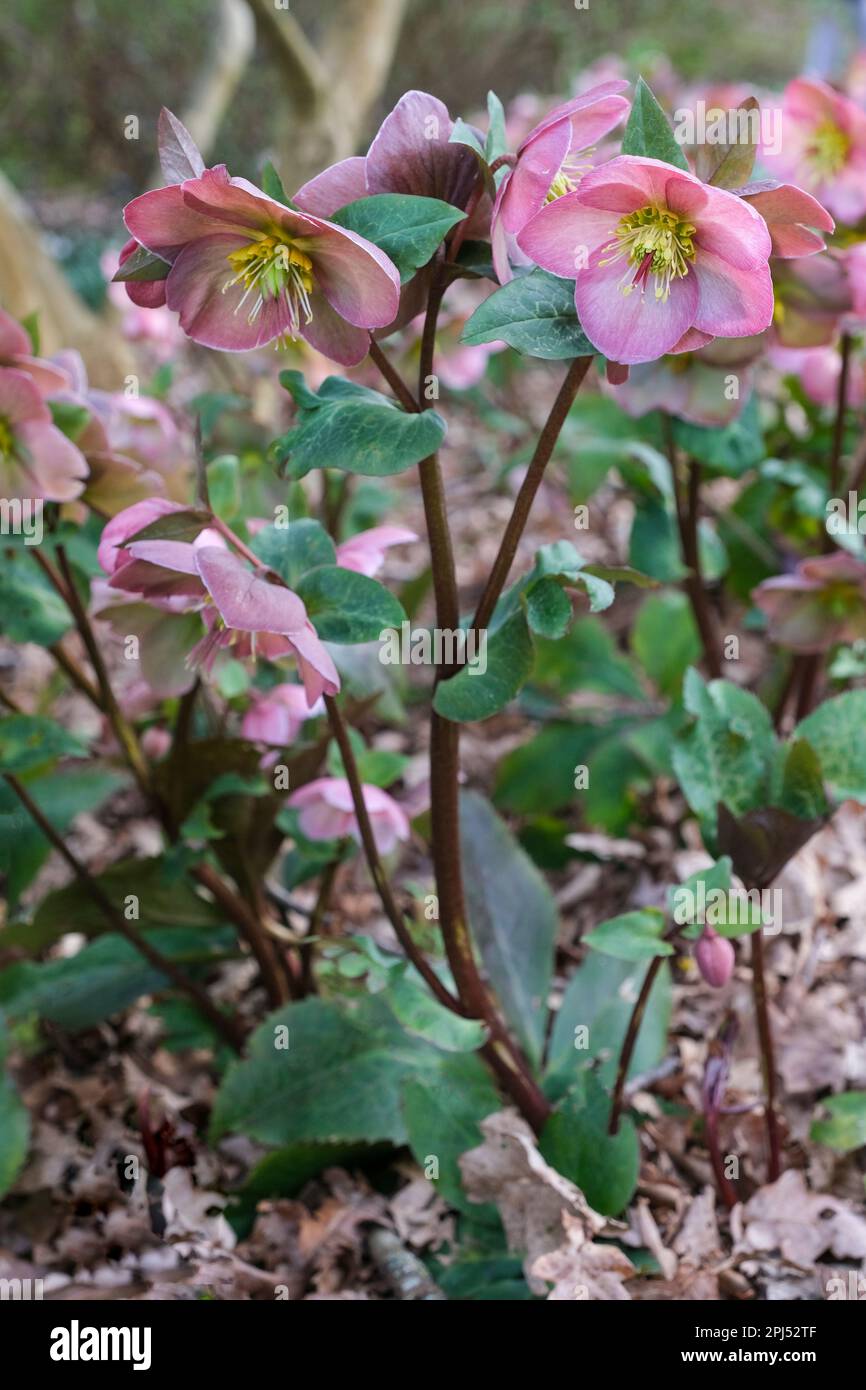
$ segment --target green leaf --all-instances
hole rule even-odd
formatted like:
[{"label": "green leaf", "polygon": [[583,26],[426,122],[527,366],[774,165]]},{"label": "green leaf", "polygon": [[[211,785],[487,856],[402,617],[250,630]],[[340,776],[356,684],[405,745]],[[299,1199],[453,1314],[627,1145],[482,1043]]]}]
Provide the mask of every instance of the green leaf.
[{"label": "green leaf", "polygon": [[[745,113],[741,120],[738,115],[737,136],[733,144],[703,142],[696,148],[696,172],[701,181],[723,189],[733,190],[742,188],[750,182],[756,155],[756,143],[753,137],[756,124],[751,118],[751,111],[759,112],[759,105],[755,97],[748,97],[736,107],[736,113]],[[735,112],[729,111],[724,114],[729,119]],[[741,137],[745,127],[746,138]]]},{"label": "green leaf", "polygon": [[702,933],[704,924],[697,911],[701,901],[705,902],[710,893],[718,891],[727,894],[731,887],[731,873],[732,863],[730,857],[724,855],[708,867],[695,872],[679,885],[668,890],[668,909],[675,923],[686,928],[681,934],[688,939],[694,939]]},{"label": "green leaf", "polygon": [[6,558],[0,571],[0,631],[14,643],[33,642],[43,646],[51,646],[65,634],[73,623],[66,604],[40,572],[20,558]]},{"label": "green leaf", "polygon": [[87,753],[87,745],[82,739],[68,731],[53,720],[41,716],[21,715],[11,715],[0,719],[0,766],[4,772],[18,774],[36,769],[62,757],[84,757]]},{"label": "green leaf", "polygon": [[812,745],[805,738],[796,738],[790,745],[784,762],[782,787],[779,801],[782,806],[800,819],[809,820],[820,818],[827,814],[828,806],[824,788],[821,763]]},{"label": "green leaf", "polygon": [[490,804],[476,793],[466,792],[460,798],[460,824],[467,909],[470,930],[498,999],[531,1062],[539,1064],[544,1041],[547,1004],[558,925],[556,906],[547,884]]},{"label": "green leaf", "polygon": [[26,1159],[30,1136],[30,1120],[29,1115],[12,1081],[7,1075],[0,1073],[0,1199],[11,1188]]},{"label": "green leaf", "polygon": [[441,416],[433,410],[409,414],[379,393],[337,377],[327,378],[318,393],[310,392],[299,371],[285,371],[280,374],[280,382],[294,397],[299,407],[298,424],[279,439],[274,447],[280,461],[290,460],[292,477],[299,480],[312,469],[329,467],[356,474],[379,477],[400,473],[436,452],[445,434],[445,425]]},{"label": "green leaf", "polygon": [[407,1031],[432,1043],[444,1051],[458,1053],[475,1051],[485,1043],[487,1033],[485,1026],[476,1020],[464,1018],[454,1013],[433,997],[426,985],[412,973],[402,970],[389,985],[385,996],[395,1016]]},{"label": "green leaf", "polygon": [[592,1208],[604,1215],[616,1217],[628,1204],[636,1189],[639,1173],[640,1148],[636,1128],[628,1115],[621,1116],[617,1135],[608,1134],[611,1100],[594,1073],[582,1073],[579,1082],[564,1097],[546,1123],[539,1141],[539,1152],[553,1168],[580,1188]]},{"label": "green leaf", "polygon": [[714,845],[717,808],[723,802],[735,816],[768,802],[769,774],[777,746],[769,712],[755,696],[729,682],[717,680],[707,685],[694,668],[689,668],[684,683],[684,703],[694,722],[678,738],[673,751],[674,768],[689,806],[701,818],[705,841],[710,846]]},{"label": "green leaf", "polygon": [[552,812],[574,804],[578,794],[575,788],[575,767],[587,763],[590,753],[604,735],[604,731],[595,725],[552,722],[541,729],[539,733],[511,751],[497,766],[494,800],[501,808],[523,815]]},{"label": "green leaf", "polygon": [[702,649],[700,639],[687,597],[679,591],[668,591],[646,597],[640,609],[631,634],[632,649],[649,677],[663,694],[676,697],[680,690],[685,670],[700,657]]},{"label": "green leaf", "polygon": [[438,684],[433,703],[437,713],[456,722],[469,722],[487,719],[505,707],[527,680],[532,669],[533,647],[525,615],[518,611],[487,638],[485,670],[480,662],[465,665],[456,675]]},{"label": "green leaf", "polygon": [[140,245],[123,263],[112,277],[114,282],[152,282],[166,279],[171,269],[170,263]]},{"label": "green leaf", "polygon": [[759,464],[766,456],[758,409],[757,395],[753,394],[736,420],[722,429],[695,425],[681,420],[673,420],[673,431],[676,444],[692,457],[717,473],[732,477],[739,477]]},{"label": "green leaf", "polygon": [[[96,882],[120,913],[128,911],[138,914],[130,919],[141,930],[182,926],[192,928],[217,927],[225,923],[224,914],[213,904],[197,894],[189,880],[170,876],[161,858],[117,862],[96,878]],[[92,899],[79,882],[74,883],[46,895],[39,904],[32,922],[15,924],[0,930],[0,947],[19,946],[34,954],[43,950],[65,933],[77,932],[87,936],[97,936],[109,930],[103,914],[95,910]]]},{"label": "green leaf", "polygon": [[[83,766],[48,774],[28,783],[28,793],[59,832],[65,832],[75,817],[82,812],[95,810],[120,787],[128,783],[125,775],[98,766]],[[0,781],[0,873],[6,878],[6,892],[11,908],[15,905],[20,895],[35,876],[48,856],[51,846],[11,788]]]},{"label": "green leaf", "polygon": [[809,1135],[814,1141],[827,1145],[838,1152],[847,1153],[866,1146],[866,1091],[852,1091],[822,1099],[819,1104],[828,1112],[831,1118],[814,1121]]},{"label": "green leaf", "polygon": [[562,695],[585,689],[622,696],[630,700],[645,701],[647,697],[631,661],[617,649],[615,639],[597,618],[588,617],[577,620],[566,637],[554,643],[538,641],[533,681]]},{"label": "green leaf", "polygon": [[[400,1087],[406,1078],[422,1076],[439,1067],[443,1053],[405,1033],[382,998],[365,996],[352,1007],[318,999],[291,1004],[270,1015],[249,1040],[247,1058],[230,1066],[217,1095],[212,1122],[213,1140],[232,1130],[269,1144],[284,1145],[300,1141],[391,1140],[396,1143],[406,1143],[406,1131],[400,1107]],[[288,1047],[278,1046],[287,1037]]]},{"label": "green leaf", "polygon": [[508,150],[505,112],[501,101],[494,91],[489,91],[487,97],[487,108],[489,121],[484,151],[484,156],[488,164],[492,163]]},{"label": "green leaf", "polygon": [[[592,951],[572,976],[554,1021],[551,1037],[545,1090],[554,1101],[570,1088],[581,1069],[595,1065],[601,1084],[612,1085],[615,1078],[619,1055],[633,1007],[643,982],[648,966],[642,963],[635,965]],[[632,1078],[655,1066],[665,1054],[671,1009],[671,983],[669,968],[663,963],[652,986],[628,1074]]]},{"label": "green leaf", "polygon": [[288,207],[293,207],[287,196],[281,179],[272,161],[268,160],[262,167],[261,187],[268,197]]},{"label": "green leaf", "polygon": [[596,350],[581,329],[574,306],[574,283],[537,268],[527,274],[519,276],[493,292],[470,317],[460,341],[469,346],[502,340],[523,354],[549,360],[565,359],[594,354]]},{"label": "green leaf", "polygon": [[402,606],[394,595],[376,580],[362,574],[331,564],[308,571],[296,584],[295,591],[302,600],[321,640],[338,643],[360,643],[377,641],[384,629],[399,628],[407,618]]},{"label": "green leaf", "polygon": [[[169,983],[125,938],[109,933],[88,944],[73,957],[52,960],[39,964],[26,960],[0,973],[0,1004],[12,1018],[35,1014],[73,1032],[86,1030],[128,1007],[140,996],[167,989]],[[165,956],[186,967],[213,964],[236,951],[236,936],[233,928],[197,929],[174,927],[147,933],[147,939]]]},{"label": "green leaf", "polygon": [[658,159],[688,172],[689,166],[682,148],[676,139],[667,117],[644,79],[639,77],[636,86],[631,112],[623,137],[621,148],[621,154]]},{"label": "green leaf", "polygon": [[48,401],[53,422],[58,429],[72,441],[77,441],[91,417],[91,411],[86,407],[72,402],[60,400]]},{"label": "green leaf", "polygon": [[336,1166],[353,1167],[378,1151],[365,1143],[342,1144],[332,1143],[300,1142],[268,1152],[252,1169],[238,1195],[243,1203],[253,1205],[264,1199],[295,1196],[305,1184],[325,1169]]},{"label": "green leaf", "polygon": [[649,908],[628,912],[606,921],[584,934],[583,941],[594,949],[623,960],[636,961],[674,954],[674,948],[670,943],[661,939],[665,926],[665,915],[657,909]]},{"label": "green leaf", "polygon": [[544,637],[554,640],[564,635],[571,621],[573,614],[571,601],[556,578],[548,576],[538,581],[526,592],[526,613],[529,626],[532,631]]},{"label": "green leaf", "polygon": [[454,122],[449,139],[449,143],[463,144],[472,149],[481,159],[485,159],[485,151],[475,130],[459,116]]},{"label": "green leaf", "polygon": [[334,566],[336,562],[336,548],[331,538],[319,522],[311,518],[302,518],[285,526],[270,525],[255,534],[251,543],[252,551],[278,574],[290,588],[294,589],[301,578],[308,570],[321,566]]},{"label": "green leaf", "polygon": [[372,242],[390,258],[399,271],[402,283],[406,283],[421,268],[427,264],[447,234],[467,215],[455,207],[438,199],[398,193],[385,193],[356,200],[333,214],[330,220]]},{"label": "green leaf", "polygon": [[476,1217],[491,1210],[469,1202],[464,1193],[458,1159],[484,1140],[479,1127],[481,1119],[501,1108],[501,1101],[489,1072],[476,1056],[458,1055],[445,1059],[437,1070],[418,1078],[410,1077],[403,1083],[403,1111],[409,1145],[417,1162],[424,1168],[432,1156],[438,1161],[437,1190],[449,1204]]},{"label": "green leaf", "polygon": [[183,511],[170,513],[158,518],[124,541],[123,546],[127,547],[133,543],[148,540],[162,539],[183,542],[193,542],[204,528],[212,524],[213,519],[210,512],[202,509],[189,508]]},{"label": "green leaf", "polygon": [[850,798],[866,803],[866,742],[863,737],[863,730],[866,723],[866,690],[858,688],[825,701],[795,728],[795,738],[807,740],[820,761],[822,777],[838,800]]}]

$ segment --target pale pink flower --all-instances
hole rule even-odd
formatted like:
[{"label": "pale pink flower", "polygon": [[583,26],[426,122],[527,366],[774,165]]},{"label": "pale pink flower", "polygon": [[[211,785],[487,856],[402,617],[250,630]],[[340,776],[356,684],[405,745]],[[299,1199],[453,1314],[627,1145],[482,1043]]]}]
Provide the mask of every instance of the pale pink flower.
[{"label": "pale pink flower", "polygon": [[0,308],[0,366],[26,372],[43,396],[48,397],[69,388],[70,383],[67,373],[61,366],[34,355],[29,335],[22,325]]},{"label": "pale pink flower", "polygon": [[[299,824],[305,838],[316,841],[350,838],[362,843],[349,784],[345,778],[327,777],[314,780],[300,788],[289,797],[287,804],[299,810]],[[369,815],[377,848],[381,854],[389,854],[399,841],[408,841],[410,834],[409,822],[402,808],[387,792],[377,786],[366,784],[362,788],[364,804]]]},{"label": "pale pink flower", "polygon": [[859,320],[866,320],[866,242],[859,242],[848,249],[844,255],[844,263],[849,285],[851,290],[853,314]]},{"label": "pale pink flower", "polygon": [[518,148],[514,165],[506,169],[499,185],[493,211],[491,230],[494,264],[500,283],[506,283],[513,275],[509,262],[509,243],[545,204],[573,191],[590,165],[589,155],[597,142],[623,120],[629,109],[629,102],[621,93],[629,88],[626,81],[613,80],[598,85],[554,109],[527,134]]},{"label": "pale pink flower", "polygon": [[518,244],[537,264],[566,279],[575,278],[575,304],[584,332],[601,354],[617,362],[633,364],[705,345],[712,337],[747,337],[764,331],[773,319],[773,289],[768,261],[771,250],[770,236],[762,216],[735,194],[702,183],[694,176],[655,159],[621,156],[586,174],[576,189],[544,207],[518,235]]},{"label": "pale pink flower", "polygon": [[63,502],[73,500],[81,495],[88,472],[87,462],[79,449],[55,424],[41,391],[29,370],[0,367],[0,496],[9,499],[28,499]]},{"label": "pale pink flower", "polygon": [[811,193],[839,219],[850,224],[858,222],[866,211],[866,113],[853,101],[818,79],[801,77],[790,82],[783,95],[781,139],[778,150],[763,149],[762,158],[771,173],[793,179]]},{"label": "pale pink flower", "polygon": [[773,257],[788,259],[809,256],[825,249],[825,242],[819,232],[833,233],[835,226],[834,220],[815,197],[794,185],[779,183],[773,179],[753,182],[736,190],[737,195],[749,203],[765,220],[771,237]]},{"label": "pale pink flower", "polygon": [[337,547],[336,562],[340,567],[372,577],[380,571],[385,561],[385,551],[391,547],[419,540],[417,534],[405,527],[393,526],[380,526],[356,534]]},{"label": "pale pink flower", "polygon": [[294,741],[304,722],[324,713],[324,704],[320,699],[309,707],[303,686],[286,683],[275,686],[267,691],[252,691],[250,706],[244,716],[241,727],[242,736],[252,742],[264,743],[277,748],[287,747]]},{"label": "pale pink flower", "polygon": [[[837,406],[841,368],[841,357],[837,345],[823,345],[805,349],[772,348],[768,355],[772,363],[786,375],[795,375],[801,382],[804,392],[816,404],[833,410]],[[847,380],[846,403],[849,408],[858,408],[866,399],[866,360],[854,351],[850,360]]]},{"label": "pale pink flower", "polygon": [[838,642],[852,642],[866,637],[866,564],[842,550],[802,561],[794,573],[772,577],[762,582],[752,593],[753,602],[768,618],[768,634],[772,640],[796,652],[810,654],[823,652]]}]

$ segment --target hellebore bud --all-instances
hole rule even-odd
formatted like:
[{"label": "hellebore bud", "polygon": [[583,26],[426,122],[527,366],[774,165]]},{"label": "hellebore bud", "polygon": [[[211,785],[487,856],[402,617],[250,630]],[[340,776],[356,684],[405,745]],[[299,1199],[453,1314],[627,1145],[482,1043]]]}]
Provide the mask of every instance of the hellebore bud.
[{"label": "hellebore bud", "polygon": [[729,940],[720,936],[710,927],[706,926],[695,947],[695,957],[702,976],[707,983],[715,987],[722,987],[732,976],[735,960],[734,948]]}]

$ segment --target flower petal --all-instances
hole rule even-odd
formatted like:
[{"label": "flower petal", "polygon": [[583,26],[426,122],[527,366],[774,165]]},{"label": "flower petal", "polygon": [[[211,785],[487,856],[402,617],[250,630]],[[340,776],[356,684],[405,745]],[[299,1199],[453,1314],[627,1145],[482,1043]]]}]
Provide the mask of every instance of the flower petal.
[{"label": "flower petal", "polygon": [[588,268],[579,274],[576,283],[575,303],[584,332],[599,351],[616,362],[627,364],[651,361],[668,353],[693,323],[698,299],[698,284],[693,273],[672,282],[667,301],[657,300],[651,282],[644,291],[636,287],[627,294],[623,292],[622,279],[626,265],[622,259],[599,266],[597,256]]},{"label": "flower petal", "polygon": [[404,94],[383,122],[369,149],[366,161],[366,178],[368,193],[402,193],[439,198],[461,209],[465,208],[476,184],[478,169],[476,156],[466,145],[449,143],[453,125],[447,109],[436,97],[419,90],[411,90]]},{"label": "flower petal", "polygon": [[563,278],[572,279],[583,273],[593,254],[608,243],[615,234],[617,217],[609,211],[585,205],[582,188],[573,193],[567,194],[544,207],[517,234],[518,247],[536,264]]},{"label": "flower petal", "polygon": [[347,204],[366,196],[368,192],[365,173],[366,159],[361,156],[354,156],[334,164],[303,185],[295,194],[293,200],[300,209],[328,219],[333,213]]},{"label": "flower petal", "polygon": [[696,281],[699,288],[699,299],[693,319],[694,326],[716,337],[743,337],[760,333],[769,326],[773,318],[774,299],[771,273],[767,263],[752,269],[741,269],[701,248],[688,278]]}]

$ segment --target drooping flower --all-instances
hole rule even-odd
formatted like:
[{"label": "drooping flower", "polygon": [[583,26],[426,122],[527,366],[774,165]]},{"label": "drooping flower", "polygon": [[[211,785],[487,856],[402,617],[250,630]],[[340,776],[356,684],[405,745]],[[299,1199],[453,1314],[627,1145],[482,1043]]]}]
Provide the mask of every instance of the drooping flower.
[{"label": "drooping flower", "polygon": [[764,149],[762,157],[770,172],[793,180],[811,193],[838,218],[847,223],[856,223],[866,211],[866,112],[852,100],[818,79],[800,77],[789,83],[783,95],[781,140],[778,149]]},{"label": "drooping flower", "polygon": [[398,193],[437,198],[465,211],[477,184],[478,164],[476,156],[468,146],[450,140],[454,125],[446,106],[437,98],[417,89],[404,94],[383,122],[366,155],[348,158],[329,167],[302,186],[292,200],[303,210],[326,218],[348,203],[375,194]]},{"label": "drooping flower", "polygon": [[356,365],[368,354],[368,331],[392,322],[399,302],[399,274],[389,258],[365,238],[311,214],[298,212],[274,200],[243,178],[233,178],[222,165],[143,195],[128,203],[123,217],[134,240],[172,266],[165,279],[166,305],[179,312],[181,327],[194,342],[228,351],[242,351],[301,337],[342,365]]},{"label": "drooping flower", "polygon": [[713,928],[707,925],[695,945],[695,958],[702,976],[707,983],[717,988],[726,984],[732,975],[735,963],[735,952],[731,941],[715,932]]},{"label": "drooping flower", "polygon": [[319,700],[309,707],[303,686],[284,683],[265,691],[253,691],[250,706],[244,716],[241,727],[242,736],[253,742],[265,743],[275,748],[285,748],[293,742],[304,722],[324,713],[324,704]]},{"label": "drooping flower", "polygon": [[806,654],[823,652],[839,642],[852,642],[866,637],[866,564],[843,550],[802,561],[794,573],[772,577],[762,582],[752,593],[753,602],[768,618],[768,634],[773,641],[794,651]]},{"label": "drooping flower", "polygon": [[514,165],[506,169],[498,189],[493,211],[491,230],[494,265],[500,282],[505,283],[513,277],[508,253],[509,242],[544,205],[574,190],[579,180],[590,166],[591,148],[626,117],[630,103],[622,94],[629,86],[625,80],[611,80],[594,87],[554,109],[527,134],[518,148]]},{"label": "drooping flower", "polygon": [[101,269],[108,282],[107,297],[119,312],[122,333],[129,341],[145,343],[159,362],[167,361],[175,354],[184,339],[177,318],[165,305],[165,281],[114,283],[113,276],[139,246],[131,237],[118,254],[109,250],[101,258]]},{"label": "drooping flower", "polygon": [[0,495],[8,499],[27,499],[63,502],[75,499],[82,493],[88,472],[86,460],[78,448],[56,425],[40,390],[29,371],[0,366]]},{"label": "drooping flower", "polygon": [[357,533],[337,547],[336,561],[339,566],[372,577],[380,571],[385,562],[385,551],[390,547],[409,543],[418,540],[417,534],[405,527],[391,526],[381,526]]},{"label": "drooping flower", "polygon": [[596,348],[613,361],[628,364],[651,361],[667,353],[692,350],[716,337],[747,337],[764,331],[773,319],[773,291],[768,259],[772,248],[769,232],[761,215],[733,193],[701,183],[696,177],[655,159],[621,156],[584,175],[578,188],[544,207],[518,234],[518,244],[537,264],[567,279],[575,278],[575,304],[583,329]]},{"label": "drooping flower", "polygon": [[831,343],[838,335],[844,319],[852,311],[852,289],[844,262],[835,253],[773,261],[773,278],[775,299],[773,327],[773,336],[783,348],[796,348],[817,346]]},{"label": "drooping flower", "polygon": [[219,652],[230,648],[241,658],[258,655],[273,661],[287,655],[295,656],[310,708],[324,694],[335,695],[341,686],[334,663],[319,639],[301,600],[269,571],[253,571],[227,547],[221,535],[205,527],[193,542],[164,539],[130,539],[153,521],[181,508],[165,499],[155,498],[126,509],[105,526],[97,558],[109,577],[109,589],[144,599],[149,606],[174,615],[196,613],[207,630],[186,652],[186,665],[210,670]]},{"label": "drooping flower", "polygon": [[[287,805],[298,809],[301,833],[309,839],[321,841],[351,837],[361,844],[361,838],[349,783],[345,778],[327,777],[315,780],[298,789],[288,799]],[[382,855],[390,853],[398,842],[409,840],[410,830],[408,819],[399,805],[384,789],[366,783],[362,788],[364,804],[369,815],[377,848]]]}]

